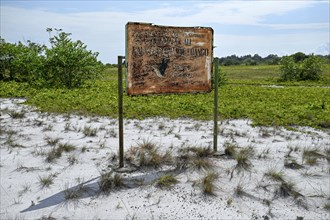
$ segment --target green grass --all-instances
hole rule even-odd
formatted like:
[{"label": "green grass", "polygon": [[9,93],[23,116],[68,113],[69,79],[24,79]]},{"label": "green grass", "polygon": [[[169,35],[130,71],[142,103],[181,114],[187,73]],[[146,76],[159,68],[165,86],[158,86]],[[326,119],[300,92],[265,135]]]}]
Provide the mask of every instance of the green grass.
[{"label": "green grass", "polygon": [[323,76],[321,80],[316,82],[309,81],[303,82],[302,81],[298,82],[279,82],[280,74],[280,69],[279,65],[267,65],[247,66],[241,65],[243,66],[224,66],[220,67],[224,71],[225,71],[228,79],[228,83],[233,84],[268,84],[283,85],[298,86],[302,85],[307,86],[313,86],[317,85],[330,86],[330,64],[326,64],[328,65],[324,65],[322,74]]},{"label": "green grass", "polygon": [[[247,118],[252,119],[255,125],[281,125],[286,126],[297,125],[330,128],[330,89],[312,86],[303,87],[294,85],[305,85],[309,83],[295,82],[284,88],[263,87],[254,85],[228,84],[219,89],[219,107],[220,119],[230,119]],[[103,78],[89,83],[78,89],[34,89],[23,83],[7,82],[0,82],[0,97],[24,97],[28,99],[27,104],[36,106],[42,111],[62,113],[71,113],[117,117],[118,96],[117,91],[116,69],[111,69]],[[204,94],[183,94],[139,96],[130,97],[124,94],[124,117],[142,119],[148,117],[162,116],[172,118],[187,117],[202,120],[213,120],[213,92]],[[241,66],[237,67],[227,67],[229,80],[237,83],[250,81],[256,84],[268,81],[270,85],[276,83],[276,66],[260,66],[252,67]],[[319,81],[318,85],[325,85]],[[228,70],[232,68],[233,74]]]}]

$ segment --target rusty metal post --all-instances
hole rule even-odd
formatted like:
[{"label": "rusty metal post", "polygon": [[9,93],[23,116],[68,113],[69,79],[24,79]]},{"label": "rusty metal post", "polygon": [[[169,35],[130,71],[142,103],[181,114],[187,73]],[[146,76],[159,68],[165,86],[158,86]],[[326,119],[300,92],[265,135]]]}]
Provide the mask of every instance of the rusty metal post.
[{"label": "rusty metal post", "polygon": [[119,168],[123,167],[124,165],[124,147],[123,120],[123,88],[122,69],[122,59],[125,57],[121,56],[118,56],[118,105],[119,125]]},{"label": "rusty metal post", "polygon": [[214,123],[213,140],[213,148],[214,152],[217,152],[218,138],[218,83],[219,79],[218,66],[218,58],[215,58],[214,61],[214,98]]}]

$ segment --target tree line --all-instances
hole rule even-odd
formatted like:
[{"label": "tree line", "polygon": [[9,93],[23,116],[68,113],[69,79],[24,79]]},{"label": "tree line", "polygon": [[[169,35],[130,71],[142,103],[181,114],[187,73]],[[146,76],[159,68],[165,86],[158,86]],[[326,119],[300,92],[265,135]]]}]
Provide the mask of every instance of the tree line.
[{"label": "tree line", "polygon": [[[282,58],[287,56],[285,56],[281,57],[275,54],[271,54],[265,57],[261,57],[261,56],[257,54],[253,55],[248,54],[248,55],[241,56],[233,55],[219,58],[219,63],[224,66],[241,65],[253,66],[254,65],[279,65]],[[330,64],[330,54],[326,55],[314,55],[312,54],[308,55],[302,52],[298,52],[291,55],[289,56],[293,57],[294,61],[297,62],[301,61],[311,56],[315,56],[319,58],[324,63]]]},{"label": "tree line", "polygon": [[[9,81],[24,82],[36,87],[59,88],[76,88],[82,86],[86,80],[95,79],[101,75],[104,67],[116,67],[116,64],[104,64],[97,60],[98,53],[87,49],[87,46],[79,40],[75,41],[70,38],[71,33],[64,32],[60,29],[47,28],[46,30],[49,34],[50,47],[30,41],[24,43],[20,42],[13,44],[6,41],[0,37],[0,81]],[[321,79],[322,67],[324,63],[330,64],[330,55],[317,55],[311,54],[307,55],[301,52],[298,52],[289,56],[280,57],[276,55],[271,54],[263,58],[257,54],[253,55],[238,56],[234,55],[219,58],[220,64],[224,66],[237,65],[257,65],[261,64],[280,65],[281,79],[286,81],[313,80]]]}]

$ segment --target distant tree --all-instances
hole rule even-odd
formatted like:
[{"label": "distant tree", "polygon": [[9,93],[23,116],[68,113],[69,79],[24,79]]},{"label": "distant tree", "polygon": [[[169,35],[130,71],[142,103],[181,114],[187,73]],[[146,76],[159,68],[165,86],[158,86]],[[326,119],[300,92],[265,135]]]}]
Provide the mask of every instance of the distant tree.
[{"label": "distant tree", "polygon": [[295,63],[303,61],[305,59],[309,57],[305,54],[301,52],[297,52],[297,53],[291,55],[291,56],[294,60],[294,62],[297,62]]},{"label": "distant tree", "polygon": [[298,68],[292,56],[286,56],[281,59],[280,63],[281,79],[284,81],[290,81],[297,80],[299,75]]},{"label": "distant tree", "polygon": [[[321,78],[322,70],[322,59],[312,54],[306,58],[302,59],[295,59],[295,56],[291,55],[292,56],[286,56],[281,59],[280,63],[281,79],[285,81],[302,80],[318,80]],[[295,61],[298,60],[300,61]]]},{"label": "distant tree", "polygon": [[321,78],[322,70],[322,61],[319,57],[312,55],[302,61],[300,75],[300,80],[318,80]]},{"label": "distant tree", "polygon": [[279,64],[281,58],[274,54],[271,54],[267,56],[268,57],[263,58],[263,60],[266,64],[271,65],[275,65]]},{"label": "distant tree", "polygon": [[246,58],[248,59],[244,59],[243,63],[246,65],[251,66],[257,65],[259,63],[257,61],[251,58]]}]

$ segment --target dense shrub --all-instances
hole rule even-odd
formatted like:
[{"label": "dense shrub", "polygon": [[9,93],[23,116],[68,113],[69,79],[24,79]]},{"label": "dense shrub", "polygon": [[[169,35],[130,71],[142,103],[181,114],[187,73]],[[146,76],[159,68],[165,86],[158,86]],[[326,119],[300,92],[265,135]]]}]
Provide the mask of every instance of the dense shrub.
[{"label": "dense shrub", "polygon": [[50,38],[51,48],[46,48],[46,54],[45,67],[47,71],[47,81],[53,83],[51,84],[59,86],[63,85],[68,88],[77,87],[79,86],[86,80],[94,78],[98,71],[99,64],[97,60],[98,53],[94,53],[86,49],[87,46],[79,40],[74,42],[68,37],[72,34],[62,32]]},{"label": "dense shrub", "polygon": [[293,56],[284,56],[281,60],[280,62],[281,80],[286,81],[290,81],[311,80],[318,80],[321,78],[322,70],[322,60],[318,57],[313,55],[307,56],[306,55],[303,59],[300,55],[298,60],[297,56],[291,55]]},{"label": "dense shrub", "polygon": [[0,47],[1,51],[0,58],[0,80],[14,80],[20,82],[32,82],[37,74],[42,71],[44,58],[42,54],[45,47],[42,45],[37,44],[30,41],[27,41],[26,45],[20,42],[18,44],[14,44],[6,43],[4,39],[1,39]]},{"label": "dense shrub", "polygon": [[87,46],[81,41],[73,41],[70,37],[71,33],[60,32],[56,29],[57,33],[52,37],[51,36],[52,29],[48,27],[46,31],[50,33],[50,49],[45,46],[28,41],[24,44],[20,42],[16,44],[6,43],[4,39],[1,39],[0,44],[0,80],[8,81],[27,82],[31,85],[39,87],[64,87],[69,88],[78,87],[82,85],[84,81],[95,78],[100,71],[102,65],[97,60],[98,54],[86,49]]}]

